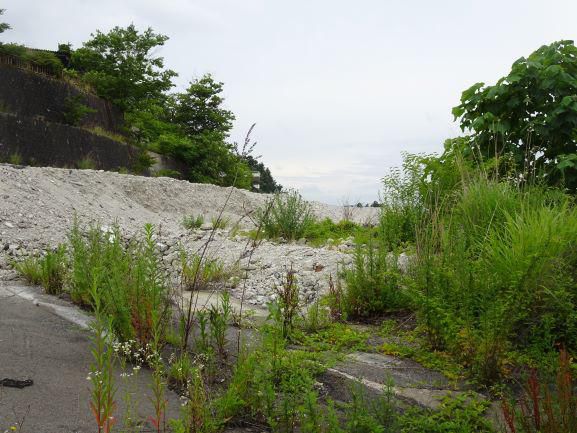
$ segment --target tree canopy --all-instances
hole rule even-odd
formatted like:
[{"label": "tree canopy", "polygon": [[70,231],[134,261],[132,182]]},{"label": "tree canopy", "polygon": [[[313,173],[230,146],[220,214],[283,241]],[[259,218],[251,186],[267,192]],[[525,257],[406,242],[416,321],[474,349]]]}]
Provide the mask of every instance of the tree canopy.
[{"label": "tree canopy", "polygon": [[260,174],[260,192],[265,193],[274,193],[279,192],[283,189],[282,185],[278,184],[272,175],[269,168],[252,156],[248,154],[247,160],[249,167],[254,171],[258,171]]},{"label": "tree canopy", "polygon": [[[0,23],[0,33],[2,33],[7,30],[11,28],[9,24],[1,22]],[[0,15],[3,15],[5,11],[5,9],[0,9]]]},{"label": "tree canopy", "polygon": [[223,139],[227,138],[235,120],[235,116],[231,111],[227,110],[222,107],[224,100],[221,95],[224,83],[215,81],[209,73],[198,79],[193,80],[185,92],[176,94],[174,98],[175,99],[173,120],[180,125],[186,133],[192,135],[201,134],[208,131],[216,133]]},{"label": "tree canopy", "polygon": [[100,96],[107,98],[123,109],[130,110],[146,100],[163,98],[165,93],[173,87],[172,78],[178,75],[170,69],[164,69],[164,61],[162,57],[157,57],[153,55],[154,50],[163,45],[168,40],[167,36],[156,34],[150,27],[142,33],[132,24],[125,28],[115,27],[107,33],[99,31],[91,35],[91,39],[84,43],[82,47],[73,52],[71,62],[72,68],[84,73],[84,79],[94,87]]},{"label": "tree canopy", "polygon": [[[252,185],[252,174],[248,159],[250,152],[239,152],[235,145],[228,142],[235,118],[233,112],[225,108],[223,95],[224,83],[215,80],[209,73],[192,80],[184,92],[170,93],[176,72],[165,68],[164,59],[154,53],[168,41],[168,36],[155,33],[151,27],[142,32],[132,24],[124,28],[118,26],[105,33],[97,29],[80,49],[73,50],[70,44],[60,44],[56,54],[31,49],[14,44],[1,44],[2,52],[29,60],[37,64],[47,64],[46,58],[56,64],[59,73],[65,68],[64,73],[91,85],[98,95],[110,101],[124,111],[125,131],[130,143],[147,150],[159,152],[173,157],[186,166],[184,177],[192,182],[208,182],[220,185],[230,185],[250,189]],[[264,191],[278,188],[269,170],[255,162],[255,168],[261,171]],[[0,23],[0,33],[10,28],[9,24]]]},{"label": "tree canopy", "polygon": [[574,192],[577,187],[577,49],[572,41],[560,41],[541,47],[526,58],[522,57],[513,64],[510,73],[491,86],[487,86],[483,83],[477,83],[462,93],[461,104],[453,109],[454,119],[460,119],[461,129],[471,133],[471,142],[480,152],[481,156],[489,158],[506,155],[512,157],[517,170],[526,175],[535,175],[551,184],[561,183]]}]

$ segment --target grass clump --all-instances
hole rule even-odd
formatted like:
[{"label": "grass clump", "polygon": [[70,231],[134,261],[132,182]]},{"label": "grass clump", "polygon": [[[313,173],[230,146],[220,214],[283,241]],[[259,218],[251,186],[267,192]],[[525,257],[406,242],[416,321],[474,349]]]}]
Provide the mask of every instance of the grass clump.
[{"label": "grass clump", "polygon": [[230,218],[225,217],[221,215],[220,216],[211,218],[211,225],[213,229],[218,229],[225,230],[230,224]]},{"label": "grass clump", "polygon": [[203,290],[208,289],[211,283],[222,281],[230,275],[225,269],[224,264],[221,259],[204,257],[197,254],[189,254],[183,249],[180,254],[181,272],[181,283],[184,290],[191,291]]},{"label": "grass clump", "polygon": [[190,230],[198,229],[199,228],[204,224],[205,220],[203,215],[201,214],[195,216],[193,215],[188,215],[183,218],[183,220],[182,224],[185,229]]},{"label": "grass clump", "polygon": [[295,240],[301,238],[314,221],[314,218],[310,204],[304,200],[300,194],[294,190],[289,190],[288,192],[275,194],[271,200],[258,212],[257,217],[258,224],[262,229],[263,234],[269,238],[283,238],[287,240]]},{"label": "grass clump", "polygon": [[430,343],[433,347],[450,350],[483,382],[494,382],[507,372],[509,352],[519,350],[544,354],[554,350],[556,343],[577,349],[577,316],[575,312],[575,247],[577,240],[577,213],[567,198],[535,187],[524,190],[496,181],[478,180],[467,185],[456,197],[450,209],[441,208],[438,212],[435,225],[419,232],[418,261],[415,280],[417,289],[414,300],[421,320],[426,326]]},{"label": "grass clump", "polygon": [[127,144],[127,138],[122,135],[105,129],[99,126],[92,126],[94,127],[90,127],[82,128],[96,135],[108,138],[115,141]]},{"label": "grass clump", "polygon": [[89,155],[77,161],[76,165],[77,169],[84,170],[89,169],[93,170],[97,169],[97,164],[95,160]]},{"label": "grass clump", "polygon": [[48,251],[43,257],[30,257],[22,261],[15,264],[15,269],[24,276],[27,281],[31,284],[42,285],[47,294],[57,295],[61,294],[64,290],[67,273],[67,259],[65,246],[61,245],[55,251]]},{"label": "grass clump", "polygon": [[20,165],[23,163],[23,159],[22,155],[18,152],[14,152],[10,154],[8,158],[8,163],[14,165]]},{"label": "grass clump", "polygon": [[328,218],[318,221],[314,220],[311,224],[310,223],[303,234],[303,236],[311,245],[316,246],[324,245],[331,239],[336,242],[348,238],[357,239],[361,242],[370,238],[372,230],[370,227],[364,227],[356,223],[349,220],[342,220],[336,223]]},{"label": "grass clump", "polygon": [[397,255],[380,245],[378,241],[371,240],[367,246],[358,245],[355,250],[353,263],[352,267],[343,271],[343,278],[345,283],[344,304],[346,315],[349,319],[376,316],[391,311],[407,307],[409,300],[408,296],[401,282],[402,277],[397,262]]}]

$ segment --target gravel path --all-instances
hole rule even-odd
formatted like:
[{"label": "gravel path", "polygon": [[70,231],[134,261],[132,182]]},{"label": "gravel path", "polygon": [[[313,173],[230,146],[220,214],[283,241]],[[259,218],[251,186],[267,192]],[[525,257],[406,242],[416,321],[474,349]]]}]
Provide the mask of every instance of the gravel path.
[{"label": "gravel path", "polygon": [[[168,178],[150,178],[99,171],[28,167],[24,168],[0,164],[0,279],[12,279],[14,275],[7,265],[10,258],[20,258],[63,243],[76,215],[82,224],[95,222],[105,226],[117,223],[128,238],[141,231],[145,223],[153,223],[159,231],[158,243],[168,270],[175,276],[178,250],[182,248],[194,252],[202,248],[209,238],[209,230],[188,231],[182,225],[183,216],[203,214],[206,222],[216,217],[226,203],[224,215],[231,221],[230,225],[246,229],[254,226],[249,215],[265,203],[269,196],[236,189],[204,184],[195,184]],[[338,248],[313,248],[307,245],[282,244],[265,241],[251,252],[246,239],[230,230],[218,230],[209,246],[209,256],[219,258],[229,265],[238,264],[243,274],[249,275],[245,285],[232,280],[227,283],[233,295],[239,296],[240,290],[244,287],[249,303],[263,305],[273,297],[274,286],[280,284],[287,270],[292,268],[297,274],[305,299],[310,301],[327,288],[329,275],[335,275],[337,267],[351,263],[350,244]],[[343,216],[343,207],[310,202],[317,217],[338,220]],[[376,218],[376,211],[372,208],[354,209],[352,217],[359,222],[367,222]]]}]

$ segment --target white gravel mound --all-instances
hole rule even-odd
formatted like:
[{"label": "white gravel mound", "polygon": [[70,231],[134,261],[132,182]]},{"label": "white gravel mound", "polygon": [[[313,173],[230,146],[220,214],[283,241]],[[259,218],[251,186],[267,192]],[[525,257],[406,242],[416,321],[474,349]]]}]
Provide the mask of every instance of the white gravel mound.
[{"label": "white gravel mound", "polygon": [[[204,184],[196,184],[169,178],[151,178],[100,171],[28,167],[24,168],[0,164],[0,269],[0,278],[9,278],[14,275],[8,271],[8,259],[38,252],[43,249],[52,248],[64,242],[76,215],[83,224],[94,222],[105,226],[117,223],[128,237],[141,232],[145,223],[153,223],[158,229],[163,258],[169,267],[176,264],[176,250],[181,247],[194,251],[202,247],[210,235],[208,230],[187,231],[182,225],[183,216],[203,214],[207,222],[216,217],[225,205],[224,216],[230,220],[230,226],[237,224],[244,228],[252,227],[251,212],[266,203],[269,196],[237,189]],[[311,300],[326,289],[329,274],[335,274],[338,263],[350,263],[350,254],[346,253],[346,245],[339,250],[332,248],[313,248],[306,245],[263,243],[253,252],[251,262],[247,264],[246,249],[247,240],[226,230],[219,230],[209,249],[211,255],[231,264],[241,261],[241,268],[250,270],[246,286],[249,302],[262,305],[271,299],[274,285],[280,283],[283,274],[291,267],[299,276],[305,298]],[[311,202],[312,207],[317,217],[338,220],[344,216],[343,207]],[[370,208],[355,208],[351,215],[355,221],[363,223],[375,220],[377,210]],[[232,293],[238,295],[238,289],[231,288]]]}]

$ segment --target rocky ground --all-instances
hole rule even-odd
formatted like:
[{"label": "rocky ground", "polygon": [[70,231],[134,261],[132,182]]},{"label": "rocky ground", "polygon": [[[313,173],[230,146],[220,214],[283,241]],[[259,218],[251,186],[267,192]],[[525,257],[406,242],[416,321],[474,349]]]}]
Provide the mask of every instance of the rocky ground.
[{"label": "rocky ground", "polygon": [[[146,222],[154,224],[158,232],[157,242],[167,268],[176,284],[179,263],[178,253],[181,248],[193,253],[201,251],[208,242],[207,256],[222,260],[229,269],[235,268],[237,273],[224,283],[237,298],[244,291],[246,300],[252,305],[264,305],[274,297],[274,287],[280,285],[288,270],[296,271],[304,300],[311,301],[328,288],[329,275],[335,276],[339,266],[347,266],[351,261],[352,241],[345,241],[342,245],[314,248],[302,242],[288,243],[263,241],[256,247],[242,232],[254,228],[254,211],[265,204],[269,196],[236,189],[203,184],[194,184],[169,178],[150,178],[99,171],[27,167],[0,165],[0,279],[9,280],[16,277],[8,262],[55,247],[65,241],[75,217],[83,224],[97,223],[105,229],[116,223],[128,238],[141,233]],[[344,214],[343,207],[311,202],[316,217],[340,220]],[[372,208],[354,208],[352,219],[363,223],[374,221],[377,212]],[[204,215],[205,225],[196,231],[183,228],[183,217]],[[226,229],[216,231],[212,236],[210,221],[218,216],[223,208],[223,215],[229,222]]]}]

